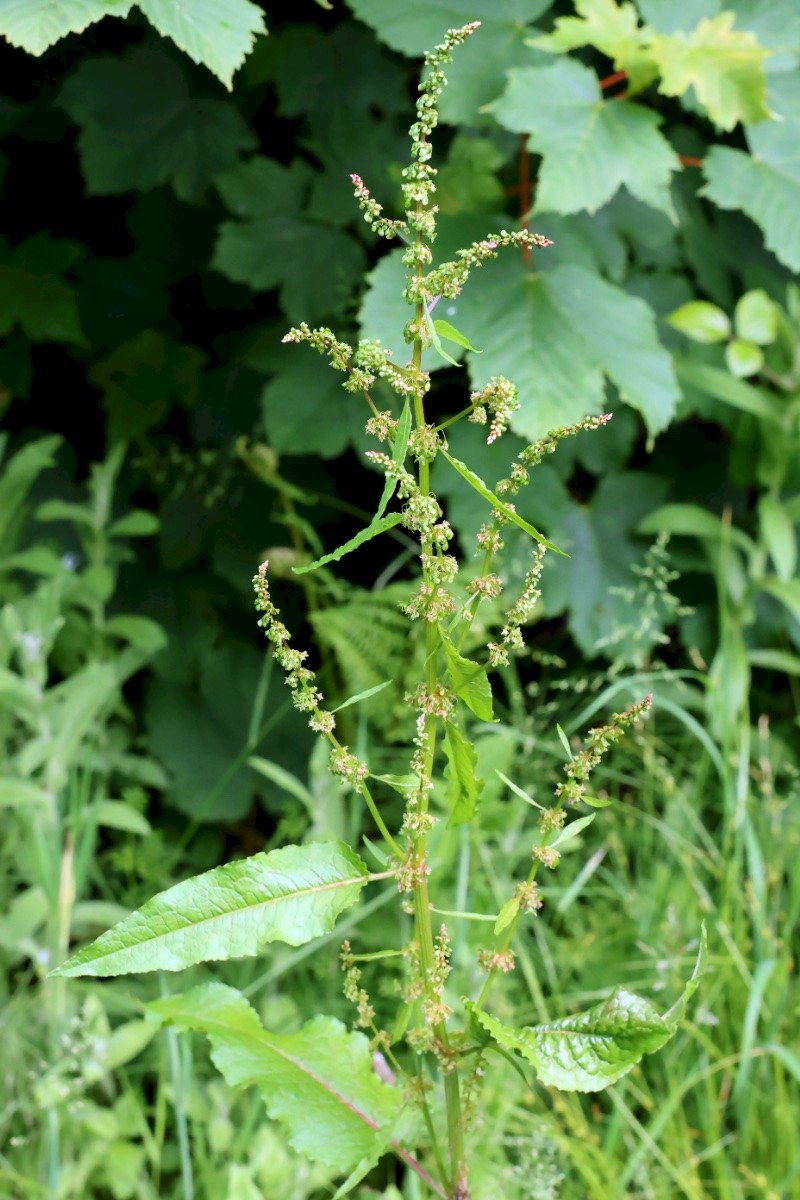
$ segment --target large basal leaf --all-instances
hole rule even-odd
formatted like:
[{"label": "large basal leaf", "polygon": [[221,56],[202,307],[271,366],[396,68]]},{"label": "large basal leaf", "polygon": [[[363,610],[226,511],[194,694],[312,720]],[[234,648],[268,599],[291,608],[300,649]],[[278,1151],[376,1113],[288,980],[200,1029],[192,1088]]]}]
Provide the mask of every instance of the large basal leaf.
[{"label": "large basal leaf", "polygon": [[386,44],[408,55],[418,56],[440,43],[446,30],[473,21],[481,21],[480,27],[466,43],[455,50],[452,64],[447,69],[448,84],[440,99],[442,117],[449,123],[477,125],[487,120],[481,110],[501,93],[508,68],[531,62],[533,55],[525,40],[532,31],[528,24],[550,9],[552,0],[472,0],[468,5],[461,0],[412,0],[400,5],[391,0],[348,0],[349,6],[360,19],[372,27]]},{"label": "large basal leaf", "polygon": [[[195,61],[206,66],[230,87],[233,74],[249,51],[257,34],[265,31],[263,15],[258,6],[249,0],[164,0],[138,0],[137,6],[161,33],[171,38]],[[107,16],[126,17],[133,6],[130,0],[2,0],[0,7],[0,32],[14,45],[38,56],[66,34],[82,32],[88,25]]]},{"label": "large basal leaf", "polygon": [[676,218],[669,191],[670,176],[678,167],[677,157],[664,137],[658,131],[660,116],[641,105],[627,100],[604,100],[595,72],[565,56],[548,65],[510,69],[507,90],[490,108],[500,125],[514,132],[530,134],[530,148],[543,156],[538,179],[535,212],[573,213],[583,210],[594,212],[606,204],[623,185],[641,201],[665,212],[673,222]]},{"label": "large basal leaf", "polygon": [[233,75],[251,49],[257,34],[266,32],[263,14],[259,6],[249,0],[137,0],[138,6],[160,33],[170,38],[196,62],[207,67],[230,88]]},{"label": "large basal leaf", "polygon": [[200,199],[214,176],[233,167],[238,161],[240,152],[254,148],[257,141],[234,105],[223,100],[192,100],[182,68],[165,55],[148,48],[135,48],[125,57],[87,59],[81,62],[62,88],[60,103],[81,128],[78,145],[88,191],[98,194],[113,194],[133,190],[144,191],[170,182],[179,198],[190,201]]},{"label": "large basal leaf", "polygon": [[363,266],[363,250],[350,235],[304,218],[302,212],[312,173],[302,161],[296,158],[289,169],[266,157],[257,157],[219,178],[217,184],[227,206],[238,218],[222,224],[211,265],[229,278],[259,291],[280,288],[282,308],[290,320],[306,320],[312,323],[344,307]]},{"label": "large basal leaf", "polygon": [[742,210],[763,229],[766,244],[781,261],[795,271],[800,270],[800,77],[795,71],[770,78],[770,103],[781,120],[765,122],[747,131],[751,155],[726,146],[713,146],[705,160],[703,168],[707,183],[702,193],[723,208]]},{"label": "large basal leaf", "polygon": [[605,1001],[584,1012],[550,1023],[517,1029],[505,1026],[495,1018],[468,1005],[474,1017],[503,1049],[516,1051],[535,1067],[538,1077],[543,1084],[567,1091],[596,1092],[608,1087],[630,1071],[643,1057],[663,1047],[676,1032],[689,1000],[697,988],[705,964],[706,939],[704,928],[693,974],[678,1002],[663,1016],[651,1002],[624,989],[618,989]]},{"label": "large basal leaf", "polygon": [[54,973],[67,976],[107,976],[154,970],[179,970],[196,963],[256,955],[265,943],[276,940],[297,946],[330,931],[338,915],[356,901],[368,878],[365,865],[344,843],[314,843],[304,846],[290,846],[226,864],[167,889],[67,961]]},{"label": "large basal leaf", "polygon": [[156,1001],[147,1006],[150,1012],[181,1029],[206,1033],[212,1046],[212,1060],[231,1087],[256,1086],[261,1093],[270,1116],[284,1124],[294,1149],[338,1172],[350,1171],[364,1158],[371,1158],[376,1140],[385,1142],[401,1111],[402,1093],[382,1082],[374,1072],[369,1044],[364,1034],[348,1032],[338,1020],[320,1015],[295,1033],[277,1035],[265,1030],[252,1007],[237,990],[213,982],[185,994]]},{"label": "large basal leaf", "polygon": [[484,267],[480,279],[454,302],[456,324],[463,330],[480,330],[481,355],[468,356],[470,376],[474,388],[481,389],[493,375],[504,374],[519,388],[522,406],[510,419],[513,430],[532,441],[553,429],[601,411],[605,400],[604,373],[616,384],[626,402],[641,413],[651,436],[663,431],[673,417],[680,395],[671,359],[658,340],[653,313],[643,301],[628,294],[582,267],[564,265],[532,275],[517,258],[510,254]]}]

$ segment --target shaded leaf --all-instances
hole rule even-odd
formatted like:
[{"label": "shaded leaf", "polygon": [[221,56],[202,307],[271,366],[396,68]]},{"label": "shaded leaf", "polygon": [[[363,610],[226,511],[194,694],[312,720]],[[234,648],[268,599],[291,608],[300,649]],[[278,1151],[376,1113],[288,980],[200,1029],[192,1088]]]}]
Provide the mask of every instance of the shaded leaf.
[{"label": "shaded leaf", "polygon": [[82,168],[89,192],[104,195],[147,190],[169,182],[181,200],[201,200],[214,176],[235,166],[241,152],[255,147],[257,140],[234,105],[225,101],[191,98],[183,68],[164,54],[146,47],[136,47],[125,56],[84,59],[69,77],[60,93],[60,103],[81,128],[78,144]]},{"label": "shaded leaf", "polygon": [[314,843],[304,846],[290,846],[229,863],[178,884],[152,898],[144,906],[69,959],[55,974],[105,976],[155,970],[179,970],[199,962],[253,956],[269,941],[277,940],[298,946],[329,931],[342,910],[354,904],[367,880],[367,868],[344,843]]},{"label": "shaded leaf", "polygon": [[0,245],[0,335],[7,335],[17,324],[33,342],[60,342],[84,344],[74,287],[63,278],[76,257],[75,243],[51,238],[48,233],[38,233],[11,249]]},{"label": "shaded leaf", "polygon": [[178,996],[155,1001],[147,1007],[150,1012],[181,1029],[199,1031],[209,1036],[213,1061],[231,1087],[258,1087],[270,1116],[284,1124],[294,1149],[340,1173],[350,1171],[365,1157],[371,1157],[376,1138],[382,1141],[399,1116],[403,1095],[382,1082],[374,1072],[368,1040],[362,1033],[349,1033],[341,1023],[326,1016],[318,1016],[295,1033],[275,1035],[264,1029],[252,1007],[238,991],[214,982]]},{"label": "shaded leaf", "polygon": [[279,287],[282,308],[290,319],[313,321],[342,309],[363,266],[363,250],[351,235],[304,218],[302,211],[313,172],[297,157],[288,168],[268,158],[258,156],[218,178],[217,185],[228,208],[239,219],[222,223],[211,266],[235,282],[244,283],[257,292]]}]

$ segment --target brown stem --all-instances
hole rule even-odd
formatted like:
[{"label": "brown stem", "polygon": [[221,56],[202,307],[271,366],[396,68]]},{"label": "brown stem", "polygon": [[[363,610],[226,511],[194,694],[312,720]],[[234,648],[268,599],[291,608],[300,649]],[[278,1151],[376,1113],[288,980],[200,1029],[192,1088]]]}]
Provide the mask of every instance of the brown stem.
[{"label": "brown stem", "polygon": [[612,73],[599,81],[599,86],[603,91],[617,83],[628,79],[627,71],[621,70]]}]

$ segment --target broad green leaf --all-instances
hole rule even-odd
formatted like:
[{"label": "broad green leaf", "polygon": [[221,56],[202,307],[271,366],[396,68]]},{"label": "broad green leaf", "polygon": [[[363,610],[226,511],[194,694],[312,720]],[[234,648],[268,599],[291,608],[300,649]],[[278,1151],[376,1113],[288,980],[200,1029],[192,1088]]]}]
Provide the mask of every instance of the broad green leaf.
[{"label": "broad green leaf", "polygon": [[725,346],[725,361],[732,374],[738,378],[746,378],[759,372],[763,365],[764,355],[760,347],[748,341],[734,338]]},{"label": "broad green leaf", "polygon": [[131,0],[3,0],[0,4],[0,32],[8,41],[34,55],[40,55],[58,40],[70,33],[80,33],[89,25],[107,16],[127,17],[132,5]]},{"label": "broad green leaf", "polygon": [[560,53],[585,46],[594,46],[613,62],[615,70],[626,72],[630,91],[635,92],[648,85],[657,76],[657,68],[647,47],[647,39],[639,25],[639,17],[633,4],[626,2],[618,5],[615,0],[575,0],[576,16],[557,17],[553,33],[533,40],[532,44],[537,47]]},{"label": "broad green leaf", "polygon": [[534,1066],[541,1083],[564,1091],[596,1092],[608,1087],[630,1071],[644,1056],[662,1048],[674,1035],[683,1017],[689,1000],[696,990],[705,965],[706,937],[704,928],[694,971],[681,996],[668,1012],[662,1015],[651,1002],[624,989],[618,989],[605,1001],[584,1012],[546,1024],[513,1029],[468,1002],[467,1008],[479,1023],[503,1049],[516,1051]]},{"label": "broad green leaf", "polygon": [[130,537],[149,537],[157,533],[160,525],[157,515],[148,510],[140,509],[134,509],[112,523],[108,530],[109,536],[125,538]]},{"label": "broad green leaf", "polygon": [[260,292],[279,287],[282,308],[289,319],[313,322],[345,307],[352,287],[361,274],[364,258],[360,244],[348,234],[303,217],[304,202],[313,173],[299,157],[288,168],[268,158],[258,156],[217,179],[217,185],[227,207],[238,219],[221,224],[211,266],[233,281],[243,283]]},{"label": "broad green leaf", "polygon": [[11,554],[14,550],[17,530],[25,511],[29,490],[40,475],[54,465],[56,454],[63,440],[58,435],[35,439],[23,446],[13,455],[6,457],[4,453],[6,446],[5,438],[0,439],[0,547],[4,557]]},{"label": "broad green leaf", "polygon": [[775,495],[765,494],[759,499],[758,510],[760,530],[774,564],[779,580],[788,581],[792,579],[797,565],[797,534],[794,523],[785,507]]},{"label": "broad green leaf", "polygon": [[234,105],[224,100],[192,99],[183,68],[162,52],[145,47],[136,47],[123,57],[85,58],[68,78],[58,100],[81,129],[78,145],[83,173],[90,193],[105,195],[148,190],[169,182],[181,200],[201,201],[215,175],[235,167],[241,152],[255,148],[256,139]]},{"label": "broad green leaf", "polygon": [[155,970],[179,970],[195,963],[256,955],[267,942],[277,940],[299,946],[329,931],[340,913],[355,902],[367,880],[367,867],[344,843],[314,843],[304,846],[290,846],[226,864],[167,889],[67,961],[55,974],[105,976]]},{"label": "broad green leaf", "polygon": [[583,210],[594,213],[610,200],[623,185],[643,202],[663,211],[673,222],[677,220],[669,193],[670,177],[679,163],[667,140],[657,131],[661,120],[657,113],[629,100],[604,100],[595,73],[575,60],[564,57],[547,66],[518,68],[508,71],[508,88],[490,109],[500,124],[513,132],[530,134],[530,148],[542,156],[534,212],[574,213]]},{"label": "broad green leaf", "polygon": [[746,135],[751,155],[727,146],[714,145],[704,160],[703,169],[707,183],[702,193],[724,209],[740,209],[762,228],[766,244],[784,264],[794,271],[800,270],[800,139],[797,132],[800,127],[800,75],[794,71],[772,77],[770,85],[770,101],[779,120],[766,121],[748,130]]},{"label": "broad green leaf", "polygon": [[152,834],[152,828],[149,822],[143,814],[124,801],[117,801],[106,799],[100,801],[91,808],[89,815],[100,826],[116,829],[142,837],[146,837]]},{"label": "broad green leaf", "polygon": [[448,764],[445,772],[448,783],[448,803],[450,811],[449,827],[467,823],[472,820],[476,812],[484,782],[476,776],[477,755],[473,745],[452,721],[445,721],[444,749]]},{"label": "broad green leaf", "polygon": [[395,512],[374,521],[348,541],[335,550],[324,555],[310,564],[292,568],[294,574],[301,575],[317,569],[333,561],[337,561],[382,533],[394,527],[402,521],[404,515],[400,512]]},{"label": "broad green leaf", "polygon": [[475,126],[486,120],[481,110],[502,92],[507,69],[531,61],[532,54],[525,37],[533,30],[528,26],[551,7],[552,0],[471,0],[467,8],[461,0],[409,0],[400,6],[392,0],[347,0],[357,17],[373,28],[387,45],[408,55],[419,56],[441,42],[445,30],[476,20],[481,22],[480,28],[461,46],[454,51],[453,62],[447,69],[448,84],[440,100],[442,117],[447,123]]},{"label": "broad green leaf", "polygon": [[499,913],[492,931],[496,936],[503,932],[518,916],[520,908],[520,899],[513,895],[509,900],[505,902]]},{"label": "broad green leaf", "polygon": [[731,328],[730,320],[725,312],[717,306],[709,302],[695,300],[687,303],[670,313],[666,319],[670,325],[696,342],[703,343],[712,343],[726,340],[730,336]]},{"label": "broad green leaf", "polygon": [[190,4],[175,0],[137,0],[138,7],[162,35],[169,37],[196,62],[207,67],[230,89],[234,72],[238,69],[251,49],[257,35],[266,32],[263,13],[258,5],[250,0],[191,0]]},{"label": "broad green leaf", "polygon": [[531,441],[557,428],[602,411],[605,399],[604,374],[616,385],[626,403],[641,413],[651,437],[666,429],[674,415],[680,395],[670,355],[659,344],[653,312],[645,302],[602,279],[597,272],[571,265],[559,266],[531,275],[522,263],[509,255],[484,267],[475,287],[467,287],[455,306],[460,326],[481,330],[482,356],[469,358],[470,379],[475,390],[484,386],[492,375],[504,374],[518,385],[522,406],[511,418],[511,429]]},{"label": "broad green leaf", "polygon": [[27,239],[12,249],[0,244],[0,335],[6,335],[18,325],[32,342],[84,343],[74,287],[64,279],[76,256],[76,243],[51,238],[47,233],[38,233]]},{"label": "broad green leaf", "polygon": [[560,555],[565,555],[563,551],[543,537],[535,528],[526,521],[512,508],[499,499],[485,484],[482,480],[461,461],[452,457],[447,451],[441,450],[442,455],[458,473],[464,479],[495,509],[542,545]]},{"label": "broad green leaf", "polygon": [[151,1002],[147,1010],[180,1029],[202,1032],[210,1039],[213,1061],[230,1087],[257,1087],[263,1098],[269,1115],[282,1123],[295,1150],[337,1172],[348,1172],[372,1152],[376,1137],[382,1139],[398,1119],[403,1102],[401,1090],[389,1087],[375,1075],[368,1040],[363,1034],[348,1032],[339,1021],[321,1015],[291,1034],[272,1034],[261,1025],[255,1011],[238,991],[213,982],[177,996]]},{"label": "broad green leaf", "polygon": [[746,293],[738,300],[734,313],[734,326],[738,337],[758,345],[769,345],[776,339],[778,326],[778,315],[775,305],[763,289],[757,289]]},{"label": "broad green leaf", "polygon": [[281,455],[303,455],[316,454],[325,459],[336,458],[350,445],[357,444],[363,439],[363,429],[369,413],[362,397],[345,391],[341,386],[342,376],[332,370],[325,360],[291,347],[278,372],[265,385],[261,394],[261,408],[262,418],[271,448]]},{"label": "broad green leaf", "polygon": [[683,96],[691,87],[713,122],[728,132],[739,123],[754,124],[771,116],[767,101],[764,61],[769,54],[752,33],[733,29],[736,13],[727,11],[709,19],[703,18],[691,33],[678,32],[671,36],[654,36],[649,47],[660,72],[659,92],[669,96]]},{"label": "broad green leaf", "polygon": [[482,665],[461,656],[450,640],[443,637],[448,674],[454,690],[458,696],[480,720],[490,721],[494,719],[491,687],[486,671]]},{"label": "broad green leaf", "polygon": [[[19,808],[29,811],[47,812],[53,804],[53,797],[46,791],[27,780],[15,778],[0,777],[0,808]],[[20,680],[21,687],[25,687],[24,681]]]}]

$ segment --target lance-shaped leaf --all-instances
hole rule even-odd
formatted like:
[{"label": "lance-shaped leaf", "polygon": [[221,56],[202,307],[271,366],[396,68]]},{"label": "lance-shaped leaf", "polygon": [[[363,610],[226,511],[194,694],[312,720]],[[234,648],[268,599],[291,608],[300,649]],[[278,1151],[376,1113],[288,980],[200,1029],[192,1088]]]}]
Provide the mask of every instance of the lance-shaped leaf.
[{"label": "lance-shaped leaf", "polygon": [[266,942],[276,940],[297,946],[330,931],[339,914],[355,902],[368,877],[366,865],[344,843],[315,843],[304,846],[291,846],[231,862],[167,889],[71,958],[53,974],[106,976],[153,970],[179,970],[198,962],[254,956]]},{"label": "lance-shaped leaf", "polygon": [[321,1015],[294,1033],[277,1035],[264,1029],[252,1007],[238,991],[215,982],[150,1004],[149,1011],[181,1029],[199,1031],[209,1036],[213,1061],[231,1087],[255,1086],[260,1090],[270,1116],[285,1125],[293,1148],[337,1172],[351,1171],[363,1158],[371,1158],[375,1141],[384,1141],[387,1129],[393,1128],[402,1107],[402,1094],[381,1081],[374,1071],[368,1042],[364,1034],[348,1032],[339,1021]]},{"label": "lance-shaped leaf", "polygon": [[449,784],[448,802],[450,809],[450,818],[448,824],[452,826],[468,823],[475,815],[484,783],[476,774],[477,754],[472,743],[468,741],[453,722],[446,721],[444,747],[448,763],[445,773]]},{"label": "lance-shaped leaf", "polygon": [[529,523],[519,516],[515,509],[500,500],[472,470],[459,460],[452,457],[447,451],[441,450],[442,455],[466,481],[495,509],[512,522],[522,529],[543,546],[560,555],[565,555],[556,545],[546,539]]},{"label": "lance-shaped leaf", "polygon": [[608,999],[586,1011],[551,1023],[515,1029],[505,1026],[495,1018],[471,1005],[467,1006],[476,1020],[501,1048],[516,1051],[534,1066],[542,1083],[565,1091],[596,1092],[608,1087],[627,1073],[646,1055],[662,1048],[676,1032],[689,1000],[696,989],[706,961],[706,935],[703,927],[695,968],[681,996],[668,1012],[662,1015],[651,1002],[624,989],[617,989]]}]

